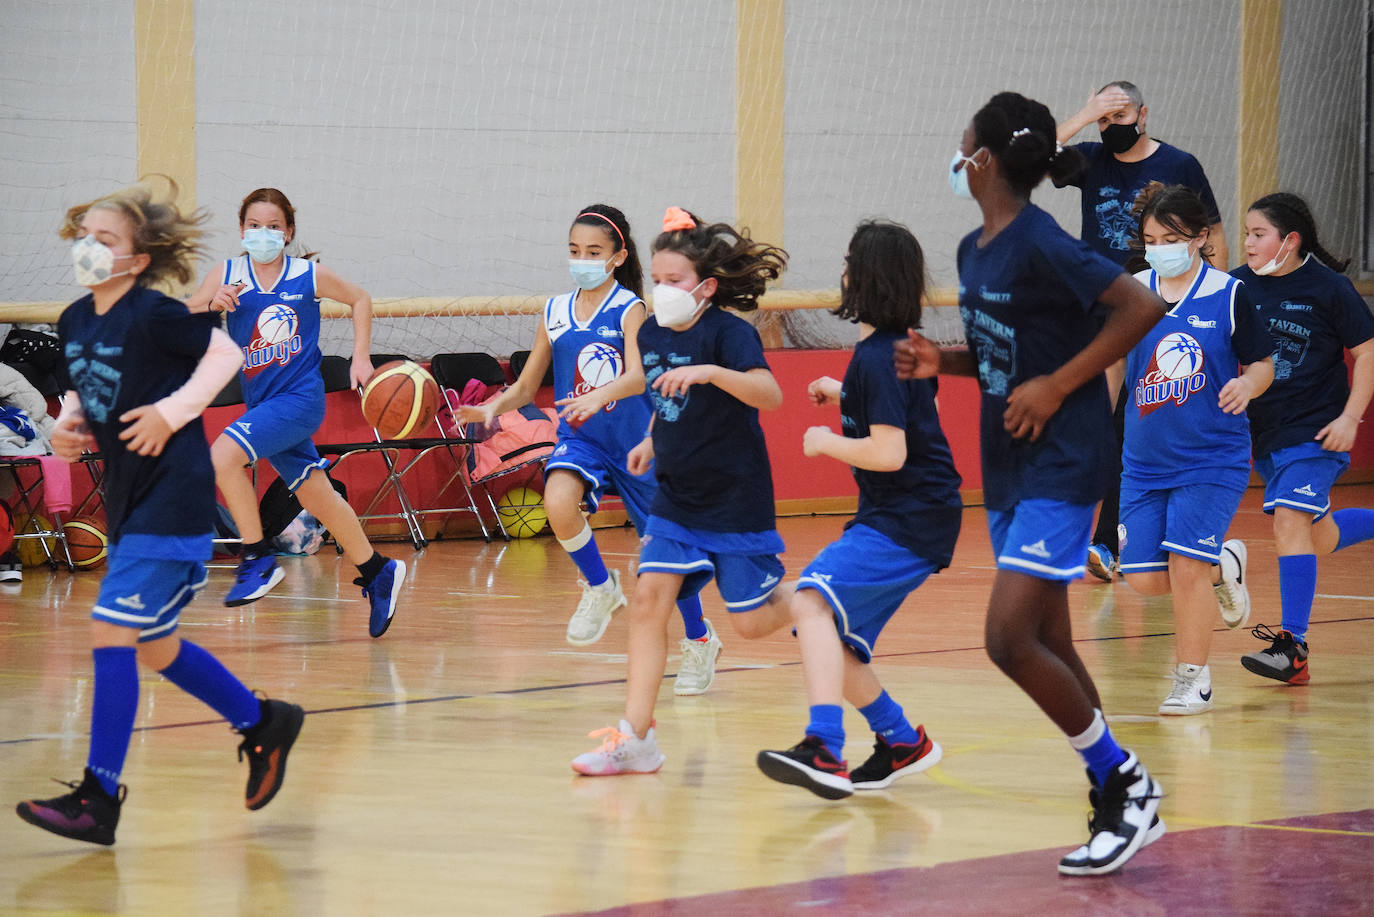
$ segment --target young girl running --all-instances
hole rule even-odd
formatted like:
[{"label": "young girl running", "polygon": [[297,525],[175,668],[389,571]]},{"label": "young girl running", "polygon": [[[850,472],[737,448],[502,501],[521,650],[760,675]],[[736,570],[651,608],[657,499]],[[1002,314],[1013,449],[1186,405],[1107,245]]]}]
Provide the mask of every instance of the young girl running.
[{"label": "young girl running", "polygon": [[[459,408],[461,420],[489,422],[497,415],[532,402],[551,361],[560,412],[559,443],[545,466],[544,503],[553,533],[581,571],[583,595],[567,627],[566,640],[576,646],[591,645],[602,637],[615,611],[626,604],[619,571],[606,568],[583,510],[592,514],[608,489],[620,495],[632,524],[642,534],[655,488],[651,472],[632,476],[626,469],[627,454],[643,438],[651,413],[636,336],[646,317],[642,297],[643,272],[628,222],[619,209],[595,203],[577,214],[569,231],[569,270],[578,289],[547,301],[529,358],[517,382],[488,404]],[[683,665],[675,681],[675,694],[703,694],[714,678],[714,663],[721,650],[720,639],[703,616],[699,598],[695,594],[677,603],[687,632],[682,644]]]},{"label": "young girl running", "polygon": [[769,280],[776,279],[787,264],[785,251],[753,240],[724,223],[706,224],[680,208],[669,208],[653,249],[654,311],[639,330],[638,345],[654,405],[651,432],[629,454],[628,471],[639,476],[652,468],[658,483],[642,542],[637,584],[630,610],[626,709],[620,725],[591,733],[606,738],[600,747],[572,760],[573,770],[589,776],[655,772],[665,760],[656,743],[653,710],[667,660],[666,624],[675,602],[697,594],[714,577],[738,634],[751,639],[772,633],[788,621],[786,589],[778,589],[784,570],[776,555],[785,548],[776,531],[771,470],[757,412],[779,408],[783,396],[765,361],[760,336],[749,323],[722,310],[752,311]]},{"label": "young girl running", "polygon": [[1257,318],[1245,285],[1207,263],[1210,216],[1201,198],[1188,187],[1151,182],[1137,198],[1134,213],[1148,268],[1135,276],[1172,308],[1132,349],[1125,361],[1126,398],[1120,521],[1122,528],[1121,569],[1131,587],[1145,595],[1172,595],[1177,660],[1171,690],[1158,709],[1162,715],[1193,715],[1212,709],[1213,697],[1208,659],[1217,608],[1228,628],[1244,625],[1251,607],[1244,580],[1247,554],[1243,541],[1224,539],[1250,478],[1250,439],[1245,410],[1250,400],[1263,392],[1273,378],[1272,342]]},{"label": "young girl running", "polygon": [[[1317,557],[1374,538],[1374,509],[1356,508],[1331,511],[1330,489],[1346,469],[1358,427],[1374,393],[1374,318],[1349,280],[1341,274],[1350,262],[1333,257],[1319,242],[1315,223],[1306,202],[1294,194],[1276,192],[1254,202],[1246,215],[1245,265],[1232,272],[1249,290],[1274,341],[1275,380],[1268,392],[1250,404],[1249,415],[1256,469],[1266,482],[1264,510],[1272,515],[1278,558],[1282,618],[1279,632],[1260,624],[1252,632],[1269,647],[1242,657],[1242,663],[1250,672],[1291,684],[1304,684],[1310,679],[1306,636],[1317,579]],[[1354,358],[1353,374],[1348,380],[1344,356],[1347,349]]]},{"label": "young girl running", "polygon": [[[986,644],[991,659],[1044,710],[1088,764],[1092,811],[1089,842],[1060,860],[1060,873],[1079,875],[1112,872],[1165,829],[1155,818],[1162,790],[1134,755],[1118,747],[1102,715],[1099,695],[1072,643],[1066,583],[1083,575],[1095,506],[1105,487],[1113,441],[1104,369],[1126,354],[1165,310],[1163,301],[1064,231],[1030,200],[1031,191],[1048,173],[1060,181],[1082,165],[1079,155],[1056,145],[1054,120],[1045,106],[1012,92],[995,95],[973,118],[949,167],[954,193],[977,201],[984,223],[959,244],[960,306],[969,348],[942,352],[914,331],[895,348],[899,378],[926,377],[939,372],[978,376],[981,395],[980,431],[984,493],[997,569],[986,622]],[[1104,326],[1088,315],[1097,301],[1111,308]]]},{"label": "young girl running", "polygon": [[66,399],[52,438],[55,452],[68,461],[78,461],[84,446],[98,447],[105,460],[105,505],[110,543],[108,565],[92,615],[94,683],[91,744],[83,780],[62,797],[18,803],[17,812],[26,821],[67,838],[112,845],[126,789],[119,782],[138,707],[139,660],[214,709],[244,736],[238,750],[250,760],[245,803],[250,810],[264,807],[281,787],[288,754],[304,720],[302,708],[277,700],[260,700],[209,653],[175,633],[180,613],[206,581],[204,562],[210,557],[215,488],[200,413],[240,367],[242,356],[231,340],[205,316],[190,315],[183,305],[149,287],[160,280],[190,281],[199,246],[201,215],[182,216],[171,200],[155,200],[149,188],[138,185],[69,209],[60,236],[76,240],[71,250],[77,282],[91,291],[65,310],[59,322]]},{"label": "young girl running", "polygon": [[[925,285],[925,262],[919,243],[904,226],[868,221],[859,226],[849,244],[837,316],[859,323],[860,335],[843,382],[825,376],[811,382],[807,392],[816,405],[839,404],[843,434],[821,425],[807,430],[802,447],[807,456],[828,456],[851,465],[860,490],[858,512],[839,540],[826,547],[802,573],[790,605],[800,647],[810,716],[803,740],[789,751],[760,751],[757,764],[769,778],[807,788],[824,798],[844,798],[854,791],[886,788],[897,778],[925,770],[940,760],[941,750],[920,725],[913,727],[898,704],[883,689],[870,665],[875,640],[906,597],[933,573],[949,565],[961,522],[960,482],[935,406],[935,379],[897,380],[892,363],[893,344],[919,325]],[[843,697],[859,710],[875,734],[874,754],[851,774],[844,759]]]},{"label": "young girl running", "polygon": [[350,306],[355,339],[350,374],[354,387],[364,384],[373,372],[370,360],[371,298],[364,290],[311,260],[283,254],[295,234],[295,211],[283,193],[270,187],[250,192],[239,208],[240,231],[245,252],[211,271],[187,304],[191,311],[225,311],[227,331],[244,353],[243,386],[246,412],[217,438],[211,450],[218,486],[244,543],[235,583],[224,600],[229,607],[250,603],[264,596],[284,575],[263,533],[254,487],[245,467],[265,457],[306,509],[333,534],[348,560],[357,566],[359,577],[354,580],[370,603],[369,634],[377,639],[389,628],[406,571],[404,562],[385,558],[373,549],[350,505],[335,492],[323,471],[330,464],[319,456],[311,439],[323,420],[325,404],[319,345],[320,299],[326,297]]}]

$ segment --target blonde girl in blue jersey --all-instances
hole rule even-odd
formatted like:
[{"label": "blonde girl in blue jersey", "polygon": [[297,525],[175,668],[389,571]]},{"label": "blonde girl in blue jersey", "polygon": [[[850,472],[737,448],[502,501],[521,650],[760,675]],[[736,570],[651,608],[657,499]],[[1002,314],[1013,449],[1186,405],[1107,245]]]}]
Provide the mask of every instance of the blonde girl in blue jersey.
[{"label": "blonde girl in blue jersey", "polygon": [[243,735],[239,756],[250,759],[245,801],[249,810],[264,807],[282,786],[288,754],[300,730],[305,713],[295,704],[258,698],[207,651],[177,634],[180,613],[205,583],[214,520],[214,480],[200,414],[242,364],[242,354],[213,321],[152,288],[161,281],[188,282],[200,246],[202,214],[183,215],[174,204],[175,184],[168,198],[159,200],[146,185],[137,185],[70,209],[59,235],[75,241],[71,250],[76,281],[90,291],[64,311],[58,323],[64,357],[58,371],[67,392],[52,438],[55,454],[71,463],[85,450],[98,448],[104,458],[104,497],[110,541],[108,564],[91,617],[94,688],[90,700],[91,736],[84,779],[61,797],[20,802],[16,812],[23,820],[64,837],[104,845],[113,845],[126,788],[119,783],[139,706],[139,662],[214,709]]},{"label": "blonde girl in blue jersey", "polygon": [[1212,709],[1213,695],[1208,659],[1218,607],[1228,628],[1244,625],[1249,613],[1245,544],[1225,537],[1250,477],[1250,434],[1245,412],[1251,399],[1263,393],[1273,379],[1270,339],[1259,324],[1245,285],[1208,264],[1210,220],[1204,201],[1189,187],[1150,182],[1137,198],[1133,212],[1148,268],[1135,277],[1169,304],[1170,310],[1133,348],[1124,361],[1126,405],[1120,519],[1121,542],[1120,567],[1129,585],[1144,595],[1172,595],[1177,657],[1171,690],[1158,708],[1161,715],[1193,715]]},{"label": "blonde girl in blue jersey", "polygon": [[273,187],[252,191],[239,207],[239,226],[245,253],[212,270],[186,305],[193,311],[224,312],[227,332],[244,351],[243,389],[247,411],[218,437],[211,448],[219,490],[244,542],[240,564],[225,604],[233,607],[257,601],[281,580],[284,574],[263,534],[256,493],[246,467],[265,457],[306,509],[322,523],[360,573],[355,581],[370,602],[369,634],[377,639],[391,626],[407,566],[375,552],[351,506],[334,490],[324,472],[329,463],[319,456],[311,438],[324,419],[325,400],[319,344],[320,298],[330,298],[350,307],[355,337],[349,378],[355,387],[363,385],[374,371],[370,363],[371,297],[360,287],[310,259],[287,256],[283,250],[295,237],[295,211],[284,194]]},{"label": "blonde girl in blue jersey", "polygon": [[[587,519],[608,489],[618,493],[635,528],[642,533],[655,488],[651,472],[633,476],[625,469],[629,451],[641,441],[652,415],[636,338],[645,318],[642,269],[628,221],[620,210],[604,203],[584,207],[573,220],[568,237],[569,267],[576,289],[547,301],[530,356],[515,384],[489,403],[459,408],[459,419],[489,423],[497,415],[532,402],[551,363],[560,412],[559,442],[545,467],[544,504],[553,533],[581,572],[582,597],[567,626],[566,641],[577,646],[591,645],[602,637],[615,611],[626,604],[619,571],[606,568]],[[675,682],[675,694],[702,694],[711,683],[721,642],[703,617],[699,597],[690,596],[679,603],[687,635],[682,643],[683,663]]]},{"label": "blonde girl in blue jersey", "polygon": [[654,311],[639,330],[639,349],[655,406],[651,431],[628,455],[628,472],[638,475],[653,469],[658,485],[641,544],[637,586],[631,602],[626,706],[620,724],[591,733],[605,738],[601,746],[572,760],[573,770],[588,777],[659,771],[665,759],[657,744],[653,713],[667,663],[667,623],[676,602],[695,595],[714,578],[738,634],[749,639],[768,635],[787,623],[790,586],[779,588],[784,569],[777,557],[784,547],[776,529],[771,470],[757,412],[779,408],[783,394],[768,368],[758,333],[748,322],[723,310],[752,311],[766,287],[786,266],[786,252],[754,240],[724,223],[706,224],[681,208],[670,208],[653,249]]}]

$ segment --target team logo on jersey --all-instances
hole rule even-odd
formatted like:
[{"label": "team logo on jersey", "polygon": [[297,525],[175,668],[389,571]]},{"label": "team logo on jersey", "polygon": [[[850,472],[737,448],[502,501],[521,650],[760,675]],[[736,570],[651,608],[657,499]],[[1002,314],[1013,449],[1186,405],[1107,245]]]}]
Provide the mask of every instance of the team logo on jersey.
[{"label": "team logo on jersey", "polygon": [[1204,320],[1195,315],[1189,315],[1187,321],[1190,326],[1201,329],[1214,329],[1217,325],[1216,321],[1212,320]]},{"label": "team logo on jersey", "polygon": [[1191,395],[1205,387],[1204,352],[1200,343],[1188,333],[1174,332],[1164,336],[1159,342],[1142,376],[1135,385],[1135,402],[1140,415],[1145,416],[1168,402],[1183,405]]},{"label": "team logo on jersey", "polygon": [[293,308],[280,302],[266,307],[258,317],[255,336],[249,345],[244,348],[245,371],[257,370],[274,363],[285,365],[296,354],[302,350],[303,343],[299,333],[299,316]]},{"label": "team logo on jersey", "polygon": [[305,293],[278,293],[277,295],[281,297],[281,302],[294,302],[299,299],[305,299]]},{"label": "team logo on jersey", "polygon": [[[103,423],[109,420],[121,388],[122,374],[118,369],[97,359],[88,360],[83,357],[69,359],[72,355],[69,348],[68,374],[73,383],[81,401],[81,408],[87,419],[97,423]],[[75,345],[77,354],[81,353],[81,345]]]},{"label": "team logo on jersey", "polygon": [[1309,346],[1311,332],[1304,324],[1286,319],[1277,318],[1269,321],[1269,332],[1276,346],[1273,356],[1275,381],[1283,381],[1291,378],[1294,370],[1302,365]]},{"label": "team logo on jersey", "polygon": [[663,364],[676,362],[675,355],[670,355],[666,361],[656,352],[650,351],[643,354],[643,362],[646,368],[646,389],[652,400],[655,413],[666,422],[677,422],[689,400],[690,391],[672,398],[664,397],[652,383],[668,369]]},{"label": "team logo on jersey", "polygon": [[598,335],[604,338],[611,339],[623,339],[624,335],[623,331],[615,328],[603,326],[597,329]]},{"label": "team logo on jersey", "polygon": [[[597,340],[587,344],[579,351],[575,363],[576,367],[571,397],[578,397],[609,384],[619,377],[625,369],[624,357],[620,350],[609,344]],[[614,409],[616,402],[612,401],[604,407],[604,411],[609,412]]]}]

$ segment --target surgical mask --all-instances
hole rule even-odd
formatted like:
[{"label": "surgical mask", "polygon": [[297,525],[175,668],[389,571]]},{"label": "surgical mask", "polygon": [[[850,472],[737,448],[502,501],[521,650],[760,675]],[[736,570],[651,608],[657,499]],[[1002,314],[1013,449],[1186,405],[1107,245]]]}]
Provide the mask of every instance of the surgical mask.
[{"label": "surgical mask", "polygon": [[1160,277],[1171,278],[1184,274],[1193,264],[1194,256],[1189,250],[1189,243],[1185,241],[1166,244],[1145,246],[1145,259]]},{"label": "surgical mask", "polygon": [[114,264],[117,259],[133,257],[133,255],[124,255],[116,256],[109,247],[88,235],[76,240],[72,246],[71,253],[76,282],[81,286],[90,287],[98,286],[112,278],[127,275],[128,271],[113,273]]},{"label": "surgical mask", "polygon": [[581,290],[594,290],[601,286],[611,276],[612,270],[608,269],[609,261],[578,259],[569,259],[569,268],[572,278]]},{"label": "surgical mask", "polygon": [[703,280],[689,291],[678,287],[661,284],[655,285],[652,292],[654,315],[661,326],[675,329],[688,325],[705,306],[709,304],[709,300],[698,304],[692,295],[705,281]]},{"label": "surgical mask", "polygon": [[[1275,257],[1271,258],[1269,262],[1254,270],[1257,275],[1266,276],[1271,275],[1278,271],[1286,261],[1289,253],[1284,253],[1282,257],[1276,252]],[[1280,250],[1281,252],[1283,243],[1281,243]]]},{"label": "surgical mask", "polygon": [[[975,169],[980,168],[972,157],[965,157],[957,149],[949,165],[949,173],[948,178],[951,189],[955,195],[963,198],[972,199],[972,195],[969,183],[969,168]],[[964,168],[957,169],[961,161],[965,164]]]},{"label": "surgical mask", "polygon": [[1110,124],[1101,130],[1102,145],[1112,154],[1121,154],[1133,147],[1138,140],[1140,135],[1138,118],[1133,124]]},{"label": "surgical mask", "polygon": [[245,250],[256,263],[266,264],[272,262],[280,256],[286,245],[284,231],[265,228],[252,228],[244,231],[242,241]]}]

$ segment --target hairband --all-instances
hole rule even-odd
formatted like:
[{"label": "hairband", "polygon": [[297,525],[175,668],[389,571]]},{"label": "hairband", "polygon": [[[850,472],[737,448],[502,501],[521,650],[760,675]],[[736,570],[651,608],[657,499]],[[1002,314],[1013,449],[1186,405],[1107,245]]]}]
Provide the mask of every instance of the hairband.
[{"label": "hairband", "polygon": [[595,217],[601,219],[613,228],[616,234],[620,239],[622,248],[627,247],[622,232],[612,219],[600,213],[591,211],[587,211],[578,215],[575,221],[587,217]]},{"label": "hairband", "polygon": [[675,206],[667,207],[664,217],[662,229],[666,232],[695,229],[698,225],[695,219],[685,210]]}]

